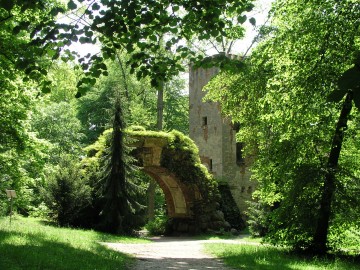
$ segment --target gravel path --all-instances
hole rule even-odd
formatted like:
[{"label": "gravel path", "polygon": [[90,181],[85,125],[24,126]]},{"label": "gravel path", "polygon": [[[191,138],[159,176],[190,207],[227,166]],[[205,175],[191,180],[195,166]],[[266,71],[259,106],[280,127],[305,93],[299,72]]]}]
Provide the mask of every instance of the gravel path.
[{"label": "gravel path", "polygon": [[190,269],[194,270],[207,269],[229,270],[233,269],[226,266],[219,260],[203,252],[203,243],[240,243],[235,240],[197,240],[192,238],[174,237],[158,237],[156,238],[151,238],[152,242],[143,244],[132,244],[110,243],[102,243],[107,246],[124,253],[132,254],[138,259],[131,269],[136,270],[155,269],[159,270],[166,269]]}]

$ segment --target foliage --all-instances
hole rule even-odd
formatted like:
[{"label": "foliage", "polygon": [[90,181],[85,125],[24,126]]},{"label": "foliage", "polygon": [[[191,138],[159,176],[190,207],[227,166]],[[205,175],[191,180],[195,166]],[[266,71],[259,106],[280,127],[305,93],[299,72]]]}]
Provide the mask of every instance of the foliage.
[{"label": "foliage", "polygon": [[87,173],[93,173],[93,178],[91,184],[95,192],[92,197],[94,208],[88,209],[88,214],[93,217],[88,217],[93,223],[91,226],[113,233],[123,233],[128,234],[143,224],[143,208],[141,199],[144,192],[137,182],[137,177],[132,160],[128,154],[129,150],[125,142],[124,133],[125,129],[124,124],[121,119],[122,115],[119,101],[115,102],[115,113],[113,125],[113,129],[106,130],[93,145],[86,147],[87,157],[82,162]]},{"label": "foliage", "polygon": [[[190,40],[195,34],[200,41],[212,37],[218,39],[228,35],[235,18],[241,23],[246,22],[246,16],[240,16],[246,11],[251,10],[253,6],[250,1],[220,0],[212,0],[207,2],[169,1],[153,1],[143,0],[134,2],[110,1],[101,1],[101,6],[96,2],[86,1],[81,8],[72,0],[68,4],[68,8],[72,10],[85,10],[80,17],[84,20],[89,19],[89,24],[81,25],[78,20],[75,25],[67,25],[67,33],[60,34],[57,38],[69,40],[75,34],[81,43],[95,43],[98,39],[102,45],[102,55],[89,55],[80,60],[88,75],[96,78],[103,74],[107,74],[107,68],[102,59],[115,58],[116,49],[126,49],[132,56],[128,61],[128,65],[131,66],[132,71],[136,71],[138,78],[150,76],[152,85],[157,86],[161,82],[167,81],[183,69],[180,61],[188,56],[196,61],[195,52],[186,46],[180,45],[182,41]],[[88,85],[96,82],[91,78],[85,77],[79,83],[79,96],[85,93]],[[164,46],[171,54],[160,53]],[[94,63],[89,65],[89,61]]]},{"label": "foliage", "polygon": [[252,237],[264,237],[266,234],[268,230],[269,224],[269,218],[270,208],[269,206],[256,201],[248,201],[247,203],[248,209],[246,213],[248,217],[247,223],[249,231]]},{"label": "foliage", "polygon": [[[262,204],[267,204],[274,208],[269,217],[271,222],[267,237],[273,244],[286,245],[301,249],[310,249],[314,244],[320,213],[320,206],[326,174],[329,170],[328,163],[336,122],[339,118],[339,106],[328,101],[327,96],[337,90],[339,78],[352,65],[359,49],[359,4],[353,1],[326,1],[321,3],[305,1],[279,0],[274,3],[272,26],[267,38],[259,45],[237,73],[224,71],[209,86],[209,98],[221,102],[223,113],[232,117],[232,120],[241,123],[238,140],[245,142],[245,154],[256,156],[252,169],[252,177],[259,182],[259,189],[254,194]],[[330,217],[330,230],[334,230],[335,217],[344,224],[349,224],[348,215],[359,210],[352,204],[358,200],[353,191],[358,189],[359,164],[349,159],[351,155],[357,156],[358,151],[351,142],[358,136],[359,128],[354,122],[359,116],[359,112],[352,112],[348,122],[348,128],[345,132],[345,140],[336,173],[336,191],[329,200],[333,206]],[[339,207],[338,201],[343,203],[343,207]],[[334,245],[328,241],[328,247]]]},{"label": "foliage", "polygon": [[226,265],[239,269],[257,269],[261,270],[284,269],[309,270],[344,269],[358,269],[358,258],[354,257],[347,258],[337,257],[322,258],[312,257],[297,256],[288,252],[288,250],[264,245],[243,243],[239,244],[208,243],[204,245],[206,251],[224,261]]},{"label": "foliage", "polygon": [[155,220],[150,221],[145,225],[145,229],[147,229],[150,235],[162,235],[165,233],[167,224],[168,223],[168,219],[166,215],[160,215],[162,216],[156,215],[154,219]]},{"label": "foliage", "polygon": [[178,131],[174,130],[168,133],[164,132],[146,131],[130,131],[129,129],[128,134],[132,137],[136,138],[147,137],[162,138],[167,142],[162,150],[161,159],[161,165],[176,175],[183,182],[198,185],[205,200],[219,199],[219,194],[217,188],[217,183],[213,176],[209,173],[204,165],[202,165],[198,154],[198,149],[194,142],[188,137]]},{"label": "foliage", "polygon": [[53,102],[38,108],[34,113],[32,121],[32,127],[33,131],[36,131],[38,138],[44,139],[51,143],[51,150],[49,154],[49,162],[56,163],[62,153],[66,153],[76,155],[81,153],[81,141],[84,136],[81,132],[81,127],[80,122],[76,117],[75,105],[68,102],[60,101],[62,102]]},{"label": "foliage", "polygon": [[[220,196],[217,187],[217,183],[213,177],[201,163],[196,145],[191,139],[178,131],[174,130],[168,133],[149,131],[128,131],[128,134],[135,139],[140,140],[146,138],[157,138],[163,146],[161,151],[160,166],[165,168],[176,176],[179,181],[189,186],[193,186],[193,189],[198,191],[201,195],[196,200],[192,208],[195,220],[198,224],[197,229],[201,229],[201,223],[215,213],[219,205]],[[169,234],[172,226],[172,222],[176,223],[175,219],[169,221]],[[221,213],[220,221],[223,217],[223,214]]]},{"label": "foliage", "polygon": [[126,178],[128,169],[126,165],[127,162],[126,157],[124,137],[124,125],[120,102],[118,97],[115,102],[113,126],[110,143],[110,147],[105,165],[103,185],[103,197],[104,205],[101,214],[101,221],[100,228],[106,231],[119,234],[123,233],[127,234],[131,233],[135,225],[134,215],[140,210],[140,206],[136,201],[134,194],[131,194],[129,189],[126,185],[127,180]]},{"label": "foliage", "polygon": [[2,1],[0,4],[0,42],[1,43],[0,64],[2,82],[6,84],[12,84],[17,78],[22,77],[24,82],[31,80],[36,81],[41,87],[42,91],[49,92],[50,90],[49,86],[51,82],[47,80],[46,76],[48,67],[50,63],[45,56],[55,52],[50,44],[43,46],[45,41],[54,40],[56,34],[60,34],[55,30],[55,19],[58,13],[66,11],[56,0],[45,0],[43,1]]},{"label": "foliage", "polygon": [[171,132],[170,131],[171,139],[167,145],[163,149],[161,159],[161,165],[177,175],[183,183],[192,183],[198,185],[205,200],[211,201],[212,199],[219,198],[217,187],[217,183],[210,173],[207,170],[205,166],[201,163],[198,152],[198,148],[190,138],[175,130]]},{"label": "foliage", "polygon": [[177,130],[185,134],[189,134],[189,125],[188,102],[188,96],[181,92],[185,88],[184,85],[185,84],[184,79],[180,79],[179,77],[174,77],[165,85],[164,98],[164,109],[163,130],[168,131]]},{"label": "foliage", "polygon": [[81,214],[82,210],[88,206],[91,202],[90,198],[91,190],[90,186],[87,183],[87,179],[83,174],[78,162],[73,160],[68,156],[66,156],[61,159],[57,169],[53,176],[52,174],[48,181],[46,190],[44,195],[46,199],[46,203],[51,212],[52,216],[60,226],[76,225],[81,222],[82,217]]},{"label": "foliage", "polygon": [[[145,79],[138,80],[135,75],[130,74],[130,68],[123,63],[130,57],[124,53],[118,53],[116,61],[108,61],[108,76],[100,78],[97,83],[91,91],[79,99],[79,105],[77,114],[83,126],[82,132],[87,135],[83,143],[90,144],[94,143],[101,133],[109,127],[108,123],[111,116],[111,109],[112,100],[116,92],[120,92],[126,101],[122,105],[126,118],[127,125],[139,125],[143,126],[147,129],[155,129],[156,125],[156,93],[155,89],[151,87],[149,80]],[[187,112],[187,97],[181,94],[184,82],[176,77],[167,83],[164,99],[164,126],[165,130],[176,129],[187,132],[188,115]]]},{"label": "foliage", "polygon": [[82,269],[86,270],[95,269],[124,269],[129,262],[133,261],[130,257],[117,251],[111,250],[100,244],[99,242],[140,243],[146,243],[146,240],[127,237],[121,237],[88,230],[61,228],[49,225],[42,220],[17,216],[13,221],[10,227],[8,218],[0,218],[0,250],[1,254],[0,261],[0,269],[8,269],[10,264],[12,269],[37,269],[42,268],[51,269],[55,267],[60,270],[71,269]]}]

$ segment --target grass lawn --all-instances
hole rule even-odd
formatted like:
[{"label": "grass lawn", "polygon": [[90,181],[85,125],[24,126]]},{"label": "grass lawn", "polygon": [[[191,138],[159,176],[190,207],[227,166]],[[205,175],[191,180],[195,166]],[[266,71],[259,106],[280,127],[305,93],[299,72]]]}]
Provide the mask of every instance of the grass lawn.
[{"label": "grass lawn", "polygon": [[0,269],[7,269],[11,270],[24,269],[28,270],[37,269],[62,270],[69,269],[76,270],[125,269],[126,265],[132,262],[133,259],[127,255],[109,249],[98,242],[147,242],[147,240],[127,237],[116,236],[88,230],[82,230],[50,226],[38,219],[18,217],[14,218],[10,227],[8,218],[0,217]]},{"label": "grass lawn", "polygon": [[223,260],[228,265],[236,269],[271,270],[316,270],[356,270],[360,269],[359,260],[331,259],[324,259],[300,257],[289,254],[283,249],[269,246],[260,245],[238,244],[228,244],[210,243],[205,245],[205,251]]}]

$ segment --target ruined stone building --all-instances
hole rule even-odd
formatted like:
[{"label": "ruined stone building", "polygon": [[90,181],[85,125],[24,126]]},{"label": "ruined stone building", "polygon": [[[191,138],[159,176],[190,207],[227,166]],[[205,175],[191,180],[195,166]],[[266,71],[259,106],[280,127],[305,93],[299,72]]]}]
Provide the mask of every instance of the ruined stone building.
[{"label": "ruined stone building", "polygon": [[206,93],[202,89],[220,70],[216,67],[206,69],[200,68],[190,68],[189,75],[189,108],[190,136],[195,142],[199,149],[199,153],[203,164],[211,171],[216,179],[221,183],[227,183],[242,214],[247,208],[245,202],[249,200],[256,185],[254,181],[250,181],[249,162],[251,161],[242,156],[242,143],[236,142],[235,136],[238,129],[238,125],[232,123],[230,119],[221,116],[219,103],[206,101],[202,101]]}]

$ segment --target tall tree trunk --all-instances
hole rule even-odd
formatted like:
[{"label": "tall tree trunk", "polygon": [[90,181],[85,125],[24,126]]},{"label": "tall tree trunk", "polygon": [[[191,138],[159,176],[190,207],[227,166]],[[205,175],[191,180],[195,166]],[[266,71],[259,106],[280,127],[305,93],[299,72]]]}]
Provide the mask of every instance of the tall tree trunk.
[{"label": "tall tree trunk", "polygon": [[346,96],[345,100],[343,104],[340,116],[338,120],[334,136],[333,137],[331,149],[327,164],[327,168],[325,176],[321,199],[318,219],[313,241],[313,248],[315,253],[321,254],[325,254],[327,250],[326,244],[327,242],[327,238],[331,213],[331,204],[333,196],[336,191],[336,175],[340,153],[343,141],[344,133],[347,127],[347,122],[352,108],[353,92],[349,91]]},{"label": "tall tree trunk", "polygon": [[[161,82],[157,90],[158,94],[157,95],[157,131],[161,131],[163,127],[163,107],[164,99],[163,101],[164,89],[164,84],[165,83]],[[155,214],[155,196],[156,184],[155,180],[151,178],[147,192],[148,192],[148,217],[149,221],[150,221],[154,220]]]},{"label": "tall tree trunk", "polygon": [[163,118],[164,96],[164,82],[161,82],[157,90],[158,93],[157,98],[157,130],[160,131],[163,129]]}]

